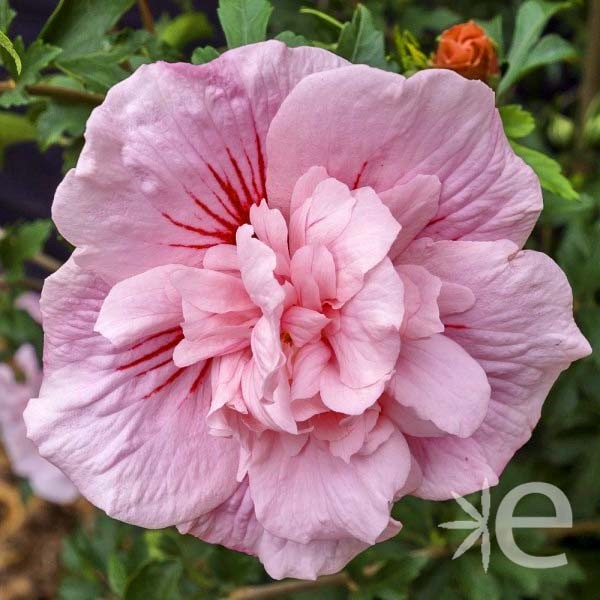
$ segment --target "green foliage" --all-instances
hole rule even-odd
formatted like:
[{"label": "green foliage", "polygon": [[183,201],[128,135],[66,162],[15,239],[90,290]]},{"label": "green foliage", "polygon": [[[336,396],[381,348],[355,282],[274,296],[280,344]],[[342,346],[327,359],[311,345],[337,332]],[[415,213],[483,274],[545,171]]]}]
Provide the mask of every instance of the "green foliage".
[{"label": "green foliage", "polygon": [[504,105],[499,108],[499,111],[507,137],[517,139],[522,138],[530,134],[535,128],[535,121],[532,114],[525,110],[519,105]]},{"label": "green foliage", "polygon": [[0,264],[6,277],[18,278],[24,275],[24,262],[39,253],[42,249],[49,235],[52,228],[51,222],[47,220],[39,220],[17,225],[13,225],[6,228],[3,236],[0,240]]},{"label": "green foliage", "polygon": [[0,54],[2,61],[15,78],[21,74],[22,65],[20,57],[7,35],[0,29],[0,48],[2,51]]},{"label": "green foliage", "polygon": [[61,61],[96,53],[105,49],[105,33],[113,27],[124,12],[134,4],[135,0],[105,0],[101,3],[94,0],[60,0],[57,6],[40,34],[41,39],[50,44],[60,47],[62,51]]},{"label": "green foliage", "polygon": [[303,46],[309,46],[313,45],[311,41],[305,38],[304,36],[296,34],[290,31],[284,31],[276,35],[274,39],[278,40],[284,43],[289,47],[293,48]]},{"label": "green foliage", "polygon": [[422,69],[427,68],[428,64],[427,58],[421,49],[418,40],[408,31],[401,32],[397,25],[394,29],[394,40],[400,68],[401,72],[407,76]]},{"label": "green foliage", "polygon": [[26,86],[37,82],[41,75],[41,71],[51,63],[62,51],[61,49],[44,43],[40,40],[37,40],[25,49],[22,39],[19,36],[15,41],[14,46],[21,58],[22,66],[20,75],[17,81],[15,89],[5,92],[0,95],[0,107],[8,108],[9,107],[27,104],[29,100],[26,90]]},{"label": "green foliage", "polygon": [[167,22],[159,28],[159,38],[172,47],[178,49],[182,49],[189,44],[200,39],[208,37],[212,34],[212,28],[205,14],[201,12],[194,11],[184,13]]},{"label": "green foliage", "polygon": [[568,179],[562,174],[562,170],[559,163],[545,154],[541,152],[511,141],[511,145],[515,153],[521,157],[535,172],[539,178],[543,188],[560,196],[568,200],[577,200],[579,196]]},{"label": "green foliage", "polygon": [[351,62],[366,64],[371,66],[386,69],[386,64],[383,32],[375,27],[371,13],[364,5],[359,4],[356,9],[351,22],[346,23],[341,31],[337,46],[337,53]]},{"label": "green foliage", "polygon": [[8,0],[0,0],[0,30],[6,34],[8,33],[10,27],[13,20],[16,15],[16,11],[11,8]]},{"label": "green foliage", "polygon": [[219,18],[226,38],[228,47],[232,48],[265,40],[267,27],[273,8],[267,0],[220,0],[218,11]]},{"label": "green foliage", "polygon": [[513,37],[510,49],[507,55],[508,68],[498,87],[498,94],[502,95],[513,85],[525,75],[534,68],[572,56],[574,51],[566,41],[557,42],[558,35],[551,35],[540,39],[543,30],[551,17],[561,10],[569,6],[569,2],[548,2],[544,0],[526,0],[518,9]]},{"label": "green foliage", "polygon": [[0,169],[2,168],[5,148],[10,145],[15,143],[35,140],[36,132],[35,128],[25,116],[6,112],[0,112]]},{"label": "green foliage", "polygon": [[209,62],[213,60],[219,56],[219,52],[215,48],[211,46],[206,46],[204,47],[200,47],[195,49],[192,54],[191,59],[192,64],[204,64]]}]

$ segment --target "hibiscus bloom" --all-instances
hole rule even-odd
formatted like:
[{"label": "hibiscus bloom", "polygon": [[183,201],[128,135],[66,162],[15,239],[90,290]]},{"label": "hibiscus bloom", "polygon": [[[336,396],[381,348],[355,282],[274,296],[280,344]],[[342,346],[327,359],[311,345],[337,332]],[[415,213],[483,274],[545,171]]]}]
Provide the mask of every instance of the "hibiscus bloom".
[{"label": "hibiscus bloom", "polygon": [[114,517],[146,527],[176,526],[205,540],[257,555],[272,576],[311,578],[336,571],[361,550],[396,533],[401,525],[389,517],[393,501],[408,493],[436,500],[480,490],[485,479],[493,485],[512,454],[529,438],[548,390],[560,372],[590,349],[573,322],[571,290],[561,270],[543,254],[520,250],[541,211],[542,199],[536,175],[510,150],[489,87],[444,70],[429,70],[408,78],[364,66],[354,66],[316,47],[292,49],[273,41],[237,49],[204,66],[160,63],[143,67],[113,89],[88,122],[83,155],[57,191],[53,212],[59,230],[77,248],[71,260],[45,284],[42,306],[46,336],[45,377],[40,396],[26,410],[29,432],[43,455],[65,470],[86,497]]},{"label": "hibiscus bloom", "polygon": [[[42,378],[42,374],[34,348],[26,343],[15,353],[13,368],[7,364],[0,364],[0,435],[13,470],[16,474],[29,480],[32,489],[36,495],[52,502],[69,503],[77,499],[78,493],[73,485],[57,467],[41,457],[36,447],[27,437],[25,423],[23,419],[23,412],[30,398],[38,395]],[[16,302],[17,306],[30,313],[34,319],[39,320],[39,295],[28,293],[22,295]]]}]

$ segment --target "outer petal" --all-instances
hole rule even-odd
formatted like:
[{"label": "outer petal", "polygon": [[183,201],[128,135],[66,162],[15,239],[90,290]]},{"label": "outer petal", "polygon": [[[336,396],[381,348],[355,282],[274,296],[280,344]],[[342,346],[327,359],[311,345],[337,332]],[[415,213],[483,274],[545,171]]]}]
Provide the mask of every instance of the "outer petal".
[{"label": "outer petal", "polygon": [[327,443],[311,438],[298,454],[290,455],[280,435],[263,434],[253,450],[249,471],[250,488],[258,521],[273,534],[305,544],[313,539],[330,540],[353,537],[368,543],[374,543],[388,526],[391,503],[396,493],[405,483],[410,467],[410,455],[403,436],[396,431],[370,455],[355,455],[348,464],[341,459],[332,456]]},{"label": "outer petal", "polygon": [[[539,418],[543,402],[550,388],[558,376],[571,362],[589,354],[590,347],[573,322],[571,289],[563,273],[551,259],[542,254],[529,251],[520,252],[511,242],[436,242],[418,240],[402,258],[412,263],[418,262],[442,279],[470,288],[476,297],[474,305],[463,313],[445,316],[446,334],[463,347],[485,370],[492,389],[489,410],[481,426],[469,440],[452,440],[454,454],[474,455],[472,449],[478,447],[478,460],[485,460],[495,473],[500,473],[515,451],[527,441]],[[434,471],[437,467],[430,461],[430,467],[422,465],[425,479],[430,481],[428,491],[422,491],[423,496],[439,498],[447,496],[447,489],[436,489]],[[455,492],[465,493],[478,489],[476,481],[471,486]],[[430,456],[440,457],[442,453],[437,451]],[[461,469],[458,458],[453,465]],[[420,440],[424,448],[427,441]],[[445,465],[446,473],[451,465]]]},{"label": "outer petal", "polygon": [[[183,533],[189,533],[211,543],[222,544],[230,548],[258,556],[271,577],[278,579],[289,577],[304,579],[315,579],[319,576],[335,573],[340,570],[357,554],[369,545],[357,539],[349,538],[334,540],[316,540],[303,544],[279,537],[270,533],[257,521],[247,479],[245,479],[231,497],[216,509],[178,528]],[[382,541],[396,534],[400,529],[400,524],[390,518],[388,526],[378,541]]]},{"label": "outer petal", "polygon": [[[0,435],[14,472],[18,475],[27,478],[35,494],[49,501],[59,503],[70,503],[78,497],[78,491],[60,470],[41,457],[35,445],[28,439],[23,414],[25,408],[30,398],[38,393],[41,380],[41,373],[34,348],[29,345],[24,345],[14,354],[17,365],[26,375],[26,383],[18,383],[15,379],[14,374],[8,365],[0,364]],[[39,296],[35,300],[39,309]]]},{"label": "outer petal", "polygon": [[487,412],[490,395],[490,386],[482,368],[460,345],[440,333],[428,338],[404,341],[395,372],[387,387],[388,391],[398,403],[413,410],[419,419],[432,422],[439,430],[461,437],[469,437],[481,424]]},{"label": "outer petal", "polygon": [[111,89],[104,104],[93,112],[86,129],[86,143],[76,169],[71,171],[58,189],[53,210],[53,217],[61,232],[69,241],[83,250],[78,259],[80,264],[94,269],[111,283],[161,264],[176,263],[198,266],[205,249],[215,244],[232,241],[238,225],[247,221],[249,207],[265,197],[265,137],[271,121],[283,100],[300,80],[309,74],[345,65],[345,61],[328,52],[314,48],[290,49],[280,42],[270,41],[233,50],[206,65],[158,63],[140,68],[129,78]]},{"label": "outer petal", "polygon": [[81,271],[71,260],[46,282],[42,298],[46,337],[45,352],[46,375],[39,398],[30,402],[25,413],[29,436],[38,446],[42,455],[61,468],[88,499],[113,517],[147,527],[161,527],[186,521],[219,505],[234,491],[238,455],[237,446],[230,440],[208,436],[205,420],[211,399],[201,368],[177,369],[171,359],[173,346],[181,339],[180,331],[168,330],[121,351],[92,330],[108,287],[103,281]]},{"label": "outer petal", "polygon": [[479,81],[469,81],[450,71],[431,69],[420,72],[406,80],[399,76],[364,66],[352,66],[305,78],[285,100],[271,126],[267,140],[268,171],[267,184],[270,204],[287,214],[293,187],[298,178],[313,165],[323,166],[330,175],[352,187],[369,186],[379,193],[409,182],[418,175],[435,175],[442,184],[439,209],[435,217],[425,229],[427,234],[438,239],[494,240],[508,238],[521,245],[527,238],[541,210],[542,198],[539,183],[532,170],[514,155],[505,137],[491,89]]}]

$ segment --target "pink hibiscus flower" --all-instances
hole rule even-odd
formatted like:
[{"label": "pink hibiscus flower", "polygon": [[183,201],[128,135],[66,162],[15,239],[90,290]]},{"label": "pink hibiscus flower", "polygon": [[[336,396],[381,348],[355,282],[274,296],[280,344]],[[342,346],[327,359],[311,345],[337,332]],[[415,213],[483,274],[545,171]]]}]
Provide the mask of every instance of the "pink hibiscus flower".
[{"label": "pink hibiscus flower", "polygon": [[[34,493],[40,497],[55,503],[68,503],[74,501],[78,495],[77,490],[61,471],[52,464],[41,457],[35,445],[27,438],[26,427],[23,418],[23,412],[30,398],[37,396],[42,379],[42,374],[34,348],[26,343],[14,355],[14,366],[21,377],[17,377],[13,368],[7,364],[0,364],[0,436],[14,472],[18,475],[28,479]],[[28,293],[19,297],[16,303],[18,307],[29,312],[34,319],[39,320],[39,295]]]},{"label": "pink hibiscus flower", "polygon": [[590,352],[572,319],[572,292],[561,270],[543,254],[520,250],[541,211],[542,198],[536,176],[509,148],[489,87],[444,70],[429,70],[407,78],[363,66],[352,66],[327,51],[268,42],[233,50],[207,65],[159,64],[144,67],[115,87],[89,120],[82,157],[57,191],[53,216],[62,234],[77,247],[72,259],[46,283],[42,305],[46,335],[45,378],[40,396],[27,408],[28,429],[43,455],[65,470],[86,497],[113,516],[146,527],[178,526],[181,531],[259,556],[272,576],[311,578],[338,570],[361,549],[397,533],[401,525],[390,518],[391,503],[407,493],[436,500],[481,489],[485,479],[493,485],[510,457],[529,438],[551,384],[572,361]]}]

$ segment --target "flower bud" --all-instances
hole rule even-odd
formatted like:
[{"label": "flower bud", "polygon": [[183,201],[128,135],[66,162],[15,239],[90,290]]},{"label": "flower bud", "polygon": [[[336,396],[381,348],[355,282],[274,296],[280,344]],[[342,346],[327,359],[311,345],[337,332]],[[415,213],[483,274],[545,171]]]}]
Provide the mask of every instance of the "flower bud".
[{"label": "flower bud", "polygon": [[444,31],[441,35],[433,63],[435,67],[450,69],[469,79],[478,79],[487,81],[490,76],[498,74],[499,70],[494,42],[479,25],[472,21],[456,25]]}]

